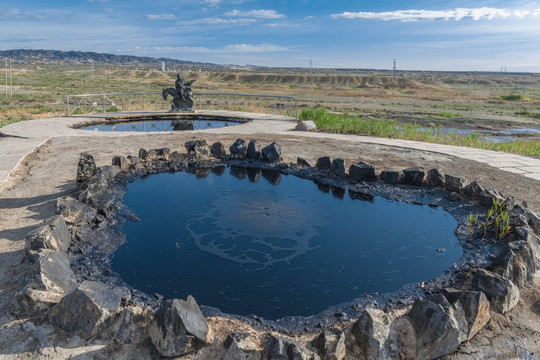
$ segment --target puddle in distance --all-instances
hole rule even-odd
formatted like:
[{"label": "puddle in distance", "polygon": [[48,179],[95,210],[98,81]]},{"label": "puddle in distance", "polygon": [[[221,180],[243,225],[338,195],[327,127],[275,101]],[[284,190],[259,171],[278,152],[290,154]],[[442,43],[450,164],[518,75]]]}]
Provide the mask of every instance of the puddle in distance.
[{"label": "puddle in distance", "polygon": [[[445,210],[391,201],[376,196],[370,201],[353,199],[345,193],[324,193],[312,181],[271,172],[264,172],[234,168],[222,168],[223,174],[211,173],[204,177],[183,172],[154,175],[129,184],[124,200],[125,204],[135,210],[141,221],[123,225],[128,240],[113,256],[112,269],[133,287],[150,294],[158,293],[168,298],[185,298],[191,293],[200,304],[215,307],[225,312],[243,315],[255,314],[267,319],[275,319],[290,315],[311,316],[334,305],[353,300],[366,293],[395,291],[406,284],[431,279],[443,273],[461,256],[462,250],[454,233],[457,226],[457,220]],[[444,253],[436,251],[441,248],[446,249]]]}]

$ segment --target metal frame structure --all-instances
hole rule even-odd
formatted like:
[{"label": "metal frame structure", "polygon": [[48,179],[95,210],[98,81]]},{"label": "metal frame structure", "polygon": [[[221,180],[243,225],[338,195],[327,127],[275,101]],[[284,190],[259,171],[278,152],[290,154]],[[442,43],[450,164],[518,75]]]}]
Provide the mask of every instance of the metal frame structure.
[{"label": "metal frame structure", "polygon": [[[100,113],[124,111],[169,111],[170,102],[164,100],[160,92],[140,92],[138,93],[81,94],[77,95],[64,95],[68,116],[93,113]],[[228,110],[249,112],[268,113],[279,115],[286,115],[298,119],[298,98],[287,96],[255,94],[221,93],[208,93],[202,92],[194,94],[194,108],[199,109]]]}]

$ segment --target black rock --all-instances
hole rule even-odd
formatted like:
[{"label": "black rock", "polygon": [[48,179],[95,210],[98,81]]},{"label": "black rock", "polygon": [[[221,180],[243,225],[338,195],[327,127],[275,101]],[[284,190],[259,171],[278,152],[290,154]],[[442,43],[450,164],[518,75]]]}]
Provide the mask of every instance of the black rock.
[{"label": "black rock", "polygon": [[297,164],[303,167],[310,167],[312,166],[307,160],[302,157],[298,157],[297,160]]},{"label": "black rock", "polygon": [[375,166],[371,164],[363,162],[359,162],[355,164],[352,164],[349,168],[349,177],[355,180],[360,181],[369,181],[376,180]]},{"label": "black rock", "polygon": [[345,177],[346,174],[344,164],[344,160],[340,158],[339,158],[332,160],[330,171],[333,177]]},{"label": "black rock", "polygon": [[276,162],[281,160],[281,149],[279,145],[275,141],[262,149],[261,154],[264,161],[271,163]]},{"label": "black rock", "polygon": [[414,167],[413,167],[403,170],[404,177],[403,182],[408,185],[414,185],[418,186],[422,185],[423,180],[425,175],[425,170],[423,167],[418,166]]},{"label": "black rock", "polygon": [[399,184],[403,182],[403,172],[398,170],[383,170],[380,175],[381,180],[389,184]]},{"label": "black rock", "polygon": [[212,155],[218,158],[224,159],[227,155],[226,149],[225,149],[224,145],[220,142],[216,142],[214,143],[213,143],[210,150]]},{"label": "black rock", "polygon": [[80,156],[77,171],[77,183],[82,183],[86,181],[96,174],[97,170],[96,164],[94,159],[92,155],[84,153],[83,152]]},{"label": "black rock", "polygon": [[249,160],[255,161],[259,160],[259,159],[261,155],[261,149],[260,145],[257,141],[252,139],[249,143],[247,148],[246,157]]},{"label": "black rock", "polygon": [[246,155],[247,148],[246,146],[246,142],[242,139],[238,138],[229,148],[230,152],[232,158],[237,159],[244,159]]},{"label": "black rock", "polygon": [[319,157],[316,162],[315,168],[319,171],[329,171],[331,167],[331,161],[329,157],[325,156],[323,157]]},{"label": "black rock", "polygon": [[461,193],[462,189],[466,186],[468,182],[467,181],[464,177],[460,177],[451,175],[445,175],[445,186],[447,190],[459,193]]},{"label": "black rock", "polygon": [[439,187],[443,188],[445,185],[445,176],[440,170],[436,169],[432,169],[428,171],[426,181],[426,185],[432,187]]},{"label": "black rock", "polygon": [[192,140],[185,143],[185,147],[187,151],[188,155],[202,156],[206,156],[210,154],[210,149],[206,141],[204,140]]}]

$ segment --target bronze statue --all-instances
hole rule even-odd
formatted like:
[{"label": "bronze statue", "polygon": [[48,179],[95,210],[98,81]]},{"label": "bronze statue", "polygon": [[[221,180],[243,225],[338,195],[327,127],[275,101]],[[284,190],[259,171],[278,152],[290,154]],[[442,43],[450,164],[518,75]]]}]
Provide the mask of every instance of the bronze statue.
[{"label": "bronze statue", "polygon": [[192,80],[188,82],[182,77],[177,73],[177,78],[175,82],[175,88],[164,88],[162,93],[164,101],[165,99],[166,101],[169,94],[173,97],[173,103],[171,106],[171,111],[192,111],[193,105],[193,94],[191,86],[196,80]]}]

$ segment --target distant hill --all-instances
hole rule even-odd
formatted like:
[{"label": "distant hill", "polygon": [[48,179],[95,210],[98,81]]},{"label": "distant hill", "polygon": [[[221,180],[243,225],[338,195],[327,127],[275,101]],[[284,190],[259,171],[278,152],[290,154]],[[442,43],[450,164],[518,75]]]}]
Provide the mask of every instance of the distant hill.
[{"label": "distant hill", "polygon": [[39,62],[46,63],[91,63],[117,65],[150,66],[160,66],[163,60],[167,66],[192,65],[207,67],[214,67],[218,65],[210,63],[195,62],[166,58],[159,58],[145,57],[126,55],[118,55],[102,53],[77,51],[39,50],[14,49],[16,50],[8,50],[0,51],[0,57],[7,58],[11,58],[28,63],[35,63]]}]

